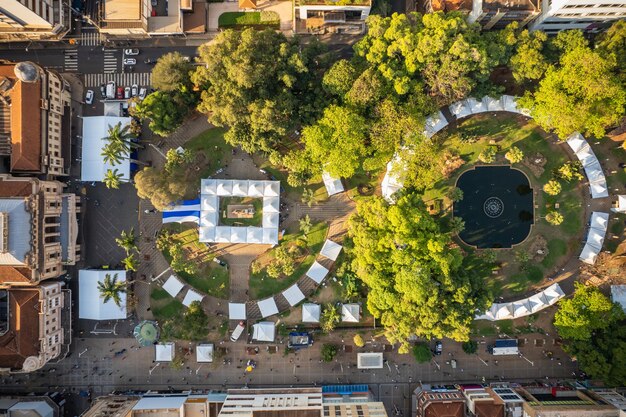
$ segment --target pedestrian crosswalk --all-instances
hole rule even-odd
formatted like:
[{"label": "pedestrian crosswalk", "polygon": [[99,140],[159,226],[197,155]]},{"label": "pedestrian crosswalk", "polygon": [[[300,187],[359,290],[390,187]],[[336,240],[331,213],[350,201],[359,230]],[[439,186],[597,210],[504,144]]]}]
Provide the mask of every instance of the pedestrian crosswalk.
[{"label": "pedestrian crosswalk", "polygon": [[114,81],[117,86],[131,86],[136,84],[140,87],[149,87],[151,84],[151,73],[117,73],[113,74],[109,73],[102,73],[100,74],[84,74],[84,83],[85,87],[97,87],[110,81]]},{"label": "pedestrian crosswalk", "polygon": [[78,49],[69,49],[64,51],[64,72],[78,72]]},{"label": "pedestrian crosswalk", "polygon": [[104,73],[110,73],[117,72],[119,63],[118,56],[115,56],[121,51],[113,49],[114,50],[104,50]]},{"label": "pedestrian crosswalk", "polygon": [[91,31],[89,32],[85,32],[81,33],[80,43],[84,46],[97,46],[101,44],[102,40],[100,33],[97,31]]}]

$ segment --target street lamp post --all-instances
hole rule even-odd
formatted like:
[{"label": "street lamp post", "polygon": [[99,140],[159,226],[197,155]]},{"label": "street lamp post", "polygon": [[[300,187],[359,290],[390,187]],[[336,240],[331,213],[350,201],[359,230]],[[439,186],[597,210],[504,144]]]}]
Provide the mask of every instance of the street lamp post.
[{"label": "street lamp post", "polygon": [[85,348],[83,351],[78,354],[79,359],[84,353],[86,353],[88,350],[88,348]]},{"label": "street lamp post", "polygon": [[151,375],[154,370],[159,366],[160,366],[160,361],[159,363],[155,363],[157,364],[149,370],[149,375]]},{"label": "street lamp post", "polygon": [[197,376],[200,370],[204,365],[205,364],[201,365],[195,370],[195,373]]}]

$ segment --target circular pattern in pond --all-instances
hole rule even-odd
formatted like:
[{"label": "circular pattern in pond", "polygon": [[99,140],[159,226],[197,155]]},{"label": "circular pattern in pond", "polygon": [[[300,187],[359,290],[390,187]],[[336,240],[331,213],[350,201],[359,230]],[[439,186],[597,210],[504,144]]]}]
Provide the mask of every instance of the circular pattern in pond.
[{"label": "circular pattern in pond", "polygon": [[454,203],[453,212],[455,217],[459,217],[464,220],[465,228],[459,235],[460,239],[469,245],[475,246],[480,249],[491,248],[509,248],[525,240],[529,234],[534,221],[533,208],[533,191],[526,175],[522,172],[509,166],[480,166],[465,172],[458,178],[456,186],[463,191],[463,200]]},{"label": "circular pattern in pond", "polygon": [[489,197],[484,204],[484,211],[486,215],[492,218],[497,218],[503,213],[504,209],[504,205],[502,201],[497,197]]}]

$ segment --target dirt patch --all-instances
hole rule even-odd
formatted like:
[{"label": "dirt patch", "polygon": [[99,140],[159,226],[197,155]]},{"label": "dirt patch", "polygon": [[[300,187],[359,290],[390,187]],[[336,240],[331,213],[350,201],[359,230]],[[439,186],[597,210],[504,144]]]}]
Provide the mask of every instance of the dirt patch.
[{"label": "dirt patch", "polygon": [[546,239],[541,235],[536,235],[531,241],[529,247],[529,253],[531,254],[533,262],[541,262],[545,258],[548,253],[548,245]]},{"label": "dirt patch", "polygon": [[538,178],[544,173],[547,160],[544,155],[538,152],[524,158],[522,163]]}]

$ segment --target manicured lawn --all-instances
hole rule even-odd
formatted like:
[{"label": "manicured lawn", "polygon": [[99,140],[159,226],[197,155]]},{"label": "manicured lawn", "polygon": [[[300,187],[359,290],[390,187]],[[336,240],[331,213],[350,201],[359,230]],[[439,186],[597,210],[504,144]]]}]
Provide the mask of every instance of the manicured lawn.
[{"label": "manicured lawn", "polygon": [[553,239],[548,242],[548,252],[547,256],[543,259],[542,264],[545,268],[550,268],[554,266],[559,258],[563,256],[567,253],[567,243],[560,239]]},{"label": "manicured lawn", "polygon": [[[219,221],[220,225],[235,226],[252,226],[261,227],[262,217],[263,200],[261,198],[241,197],[221,197],[219,204],[220,210]],[[254,209],[254,215],[250,218],[227,218],[227,209],[229,205],[252,205]]]},{"label": "manicured lawn", "polygon": [[172,297],[164,289],[159,287],[152,290],[151,297],[152,299],[157,301],[166,299],[170,299]]},{"label": "manicured lawn", "polygon": [[163,303],[153,303],[151,310],[156,320],[160,321],[164,321],[171,318],[175,317],[183,311],[184,307],[182,303],[177,300],[170,297],[170,301]]},{"label": "manicured lawn", "polygon": [[[198,231],[196,226],[184,224],[171,224],[165,227],[171,233],[174,240],[183,244],[184,253],[194,261],[198,266],[198,271],[195,275],[182,271],[176,271],[177,276],[192,286],[200,291],[213,296],[224,299],[228,298],[229,292],[229,275],[228,270],[213,261],[214,256],[208,252],[208,248],[205,244],[198,241]],[[168,250],[162,252],[168,262],[171,262],[172,258]]]},{"label": "manicured lawn", "polygon": [[278,26],[280,23],[280,18],[278,14],[274,12],[226,12],[219,15],[218,22],[219,27],[248,26]]},{"label": "manicured lawn", "polygon": [[[277,279],[268,276],[264,270],[257,274],[251,274],[249,284],[249,293],[251,299],[265,298],[273,295],[286,289],[303,276],[315,260],[324,243],[328,230],[328,226],[324,221],[314,224],[307,241],[307,249],[308,253],[298,266],[295,269],[294,273],[288,276]],[[303,235],[299,232],[287,234],[283,237],[283,244],[295,243],[296,240],[300,239]],[[262,255],[259,259],[262,263],[271,260],[271,251]]]}]

